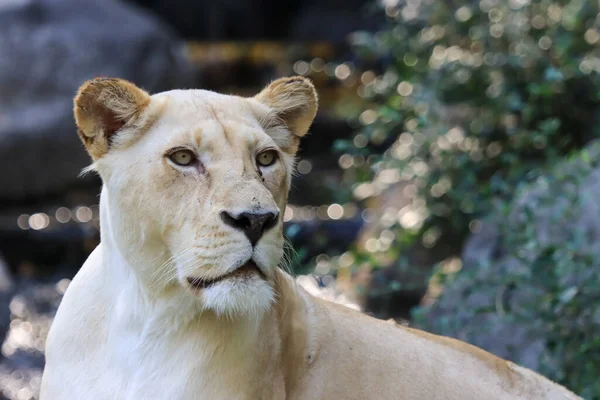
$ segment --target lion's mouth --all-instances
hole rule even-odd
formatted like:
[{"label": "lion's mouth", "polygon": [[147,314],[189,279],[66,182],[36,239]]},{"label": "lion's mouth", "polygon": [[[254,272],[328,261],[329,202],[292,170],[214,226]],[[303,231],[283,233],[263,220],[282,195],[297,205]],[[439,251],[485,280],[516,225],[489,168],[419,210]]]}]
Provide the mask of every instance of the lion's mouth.
[{"label": "lion's mouth", "polygon": [[204,279],[197,277],[187,277],[187,281],[191,288],[199,290],[200,289],[205,289],[217,283],[231,278],[238,277],[242,278],[245,277],[249,277],[253,275],[258,275],[264,279],[266,278],[264,274],[258,267],[254,261],[250,260],[235,270],[231,272],[216,278],[210,279]]}]

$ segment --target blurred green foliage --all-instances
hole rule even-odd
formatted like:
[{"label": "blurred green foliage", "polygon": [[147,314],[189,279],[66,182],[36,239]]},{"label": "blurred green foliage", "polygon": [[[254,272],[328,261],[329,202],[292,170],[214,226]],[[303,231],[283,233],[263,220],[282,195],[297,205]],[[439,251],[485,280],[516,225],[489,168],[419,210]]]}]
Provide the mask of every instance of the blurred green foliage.
[{"label": "blurred green foliage", "polygon": [[[352,182],[353,199],[366,202],[401,184],[408,204],[384,217],[371,233],[373,241],[366,250],[356,250],[353,255],[356,260],[378,266],[411,267],[410,261],[400,255],[416,247],[424,248],[441,259],[459,256],[466,238],[481,228],[481,219],[492,213],[510,212],[517,189],[534,182],[548,172],[548,168],[600,136],[600,2],[580,0],[504,0],[454,1],[412,0],[405,2],[383,2],[389,25],[375,34],[358,33],[353,36],[357,57],[366,65],[382,65],[362,74],[359,93],[367,103],[359,118],[360,128],[353,140],[336,142],[335,149],[341,154],[340,163],[346,170],[345,182]],[[598,325],[582,323],[577,319],[586,313],[586,307],[600,308],[598,277],[599,259],[580,255],[585,242],[576,231],[569,240],[554,246],[539,243],[534,231],[525,225],[518,228],[514,225],[500,226],[508,249],[516,254],[536,250],[537,257],[520,259],[528,272],[502,278],[512,280],[512,285],[535,284],[543,293],[543,302],[531,305],[537,311],[521,321],[527,325],[534,318],[544,324],[555,363],[544,373],[590,398],[600,398],[600,366]],[[577,286],[565,278],[570,271],[578,271],[597,283]],[[556,193],[547,200],[559,198],[573,205],[579,200]],[[568,219],[570,205],[556,219]]]}]

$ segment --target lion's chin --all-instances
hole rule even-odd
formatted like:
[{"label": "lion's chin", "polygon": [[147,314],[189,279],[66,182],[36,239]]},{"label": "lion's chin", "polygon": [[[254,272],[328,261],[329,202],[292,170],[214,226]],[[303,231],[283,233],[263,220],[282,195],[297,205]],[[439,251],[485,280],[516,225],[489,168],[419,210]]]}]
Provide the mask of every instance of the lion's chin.
[{"label": "lion's chin", "polygon": [[235,270],[215,278],[205,279],[198,277],[187,277],[186,281],[192,291],[198,293],[206,289],[225,281],[236,282],[242,282],[256,278],[266,279],[265,275],[253,260],[248,260],[248,261]]},{"label": "lion's chin", "polygon": [[257,274],[250,275],[252,276],[236,277],[221,280],[205,288],[197,293],[202,303],[202,307],[207,310],[213,311],[217,316],[223,316],[231,318],[247,317],[258,319],[271,308],[275,298],[273,289],[269,282]]}]

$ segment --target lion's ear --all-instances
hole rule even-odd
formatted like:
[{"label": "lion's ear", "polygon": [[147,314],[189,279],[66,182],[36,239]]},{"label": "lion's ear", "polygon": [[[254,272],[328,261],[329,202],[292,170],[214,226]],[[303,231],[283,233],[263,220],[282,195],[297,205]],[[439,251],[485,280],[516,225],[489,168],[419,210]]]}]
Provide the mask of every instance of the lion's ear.
[{"label": "lion's ear", "polygon": [[94,160],[100,158],[108,151],[115,134],[124,128],[132,126],[139,118],[150,102],[150,95],[131,83],[124,80],[109,78],[97,78],[83,84],[79,89],[74,101],[74,113],[79,135],[87,150]]},{"label": "lion's ear", "polygon": [[318,100],[316,91],[312,83],[308,79],[298,76],[296,77],[282,78],[273,82],[261,91],[255,98],[255,99],[269,108],[279,120],[283,122],[292,133],[299,138],[304,136],[307,132],[316,114],[318,106]]}]

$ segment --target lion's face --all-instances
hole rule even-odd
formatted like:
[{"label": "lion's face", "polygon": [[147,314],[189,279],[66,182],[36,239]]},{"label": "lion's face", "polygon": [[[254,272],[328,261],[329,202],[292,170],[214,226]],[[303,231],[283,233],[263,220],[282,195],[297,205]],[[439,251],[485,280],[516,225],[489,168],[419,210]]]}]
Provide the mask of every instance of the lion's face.
[{"label": "lion's face", "polygon": [[222,313],[254,313],[266,310],[273,301],[272,283],[274,272],[283,257],[282,215],[285,208],[295,154],[300,137],[306,133],[316,111],[316,99],[312,85],[302,78],[290,78],[274,82],[256,97],[248,99],[198,90],[173,91],[150,96],[131,84],[118,80],[95,80],[83,86],[75,102],[75,113],[82,140],[95,161],[94,166],[103,178],[110,212],[110,228],[120,251],[151,291],[183,290],[196,297],[203,307]]}]

